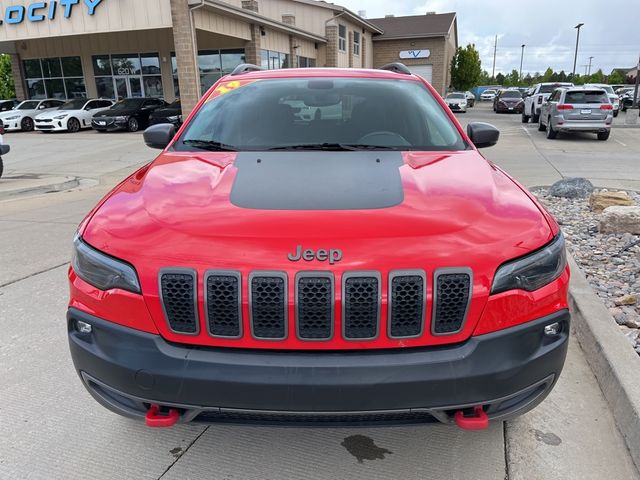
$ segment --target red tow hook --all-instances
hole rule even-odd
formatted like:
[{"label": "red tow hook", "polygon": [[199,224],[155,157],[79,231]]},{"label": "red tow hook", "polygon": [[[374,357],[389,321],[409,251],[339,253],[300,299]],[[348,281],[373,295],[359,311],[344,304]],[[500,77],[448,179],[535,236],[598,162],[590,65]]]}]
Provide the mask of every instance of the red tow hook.
[{"label": "red tow hook", "polygon": [[145,422],[148,427],[157,428],[163,428],[170,427],[174,425],[178,422],[180,415],[177,409],[172,409],[169,410],[168,414],[164,415],[159,414],[160,410],[160,406],[156,404],[152,404],[147,412],[145,416]]},{"label": "red tow hook", "polygon": [[457,426],[462,429],[469,430],[482,430],[488,428],[489,421],[488,417],[481,406],[475,406],[473,409],[473,416],[465,416],[463,410],[456,411],[454,415],[454,419]]}]

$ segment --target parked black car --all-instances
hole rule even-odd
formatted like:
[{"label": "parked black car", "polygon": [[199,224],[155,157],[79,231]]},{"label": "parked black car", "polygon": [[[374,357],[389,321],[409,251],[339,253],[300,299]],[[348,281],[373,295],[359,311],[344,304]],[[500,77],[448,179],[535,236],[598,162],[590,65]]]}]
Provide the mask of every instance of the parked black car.
[{"label": "parked black car", "polygon": [[142,128],[146,128],[149,124],[149,119],[151,114],[158,109],[167,106],[167,103],[158,98],[125,98],[115,104],[110,108],[94,115],[92,122],[92,128],[101,132],[107,131],[126,130],[131,132],[135,132]]},{"label": "parked black car", "polygon": [[0,177],[2,176],[4,167],[3,163],[2,156],[7,154],[10,150],[10,146],[3,144],[2,135],[4,135],[5,131],[3,126],[0,126]]},{"label": "parked black car", "polygon": [[176,100],[165,108],[160,108],[153,112],[150,117],[149,124],[151,125],[163,123],[170,123],[179,128],[181,125],[183,119],[181,105],[180,99]]},{"label": "parked black car", "polygon": [[[633,106],[633,102],[635,90],[632,90],[623,95],[620,99],[620,107],[621,111],[626,112],[627,109],[632,107]],[[638,95],[640,98],[640,92],[639,90]],[[640,100],[639,98],[639,102],[640,104]]]},{"label": "parked black car", "polygon": [[20,103],[18,100],[14,99],[10,100],[4,100],[0,101],[0,112],[11,110]]},{"label": "parked black car", "polygon": [[500,91],[494,100],[493,108],[496,113],[506,112],[507,113],[522,113],[524,108],[524,103],[521,92],[518,90],[513,89]]}]

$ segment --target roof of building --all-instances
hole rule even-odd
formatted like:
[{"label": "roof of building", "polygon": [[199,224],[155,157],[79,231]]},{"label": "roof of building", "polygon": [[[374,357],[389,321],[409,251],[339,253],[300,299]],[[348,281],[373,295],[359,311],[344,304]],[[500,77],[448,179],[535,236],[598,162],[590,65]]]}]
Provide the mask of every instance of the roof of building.
[{"label": "roof of building", "polygon": [[376,18],[367,20],[382,29],[384,33],[375,37],[376,40],[411,38],[442,36],[448,34],[456,19],[456,12],[440,14],[432,14],[409,16]]}]

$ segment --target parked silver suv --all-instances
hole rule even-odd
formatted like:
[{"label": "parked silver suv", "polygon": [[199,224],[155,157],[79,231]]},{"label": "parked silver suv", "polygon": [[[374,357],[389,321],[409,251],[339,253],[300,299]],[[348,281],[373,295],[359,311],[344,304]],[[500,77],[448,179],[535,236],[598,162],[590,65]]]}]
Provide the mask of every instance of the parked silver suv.
[{"label": "parked silver suv", "polygon": [[539,122],[539,131],[547,131],[547,138],[554,139],[559,132],[587,132],[596,133],[598,140],[606,141],[609,137],[613,117],[613,106],[605,90],[600,88],[571,87],[573,88],[557,88],[541,106]]}]

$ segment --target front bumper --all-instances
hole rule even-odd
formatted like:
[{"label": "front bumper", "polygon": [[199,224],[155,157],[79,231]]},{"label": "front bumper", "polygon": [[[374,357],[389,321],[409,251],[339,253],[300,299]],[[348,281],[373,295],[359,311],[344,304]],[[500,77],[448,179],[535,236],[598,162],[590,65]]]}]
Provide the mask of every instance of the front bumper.
[{"label": "front bumper", "polygon": [[[202,348],[171,344],[159,336],[127,328],[70,308],[67,315],[70,347],[73,362],[85,386],[98,402],[119,414],[142,419],[151,404],[179,408],[181,421],[278,423],[368,424],[422,422],[435,419],[449,423],[455,411],[482,404],[490,419],[504,419],[523,413],[538,404],[548,394],[561,372],[567,351],[570,316],[566,309],[528,323],[486,335],[472,337],[467,341],[456,345],[399,350],[299,352],[265,351],[224,348]],[[544,327],[555,322],[560,324],[559,334],[552,336],[544,335]],[[92,333],[80,333],[75,326],[77,319],[92,325]]]},{"label": "front bumper", "polygon": [[66,121],[60,120],[54,120],[50,122],[41,122],[35,121],[34,126],[35,130],[40,131],[63,131],[67,130]]},{"label": "front bumper", "polygon": [[128,120],[116,120],[112,118],[105,119],[101,119],[97,120],[93,119],[91,123],[92,128],[99,131],[114,131],[123,130],[127,129],[128,124]]},{"label": "front bumper", "polygon": [[502,113],[523,113],[524,109],[524,105],[523,104],[511,105],[502,105],[498,104],[496,107],[496,111]]},{"label": "front bumper", "polygon": [[21,120],[13,120],[11,121],[3,121],[3,126],[5,131],[9,132],[10,131],[17,131],[21,130]]}]

